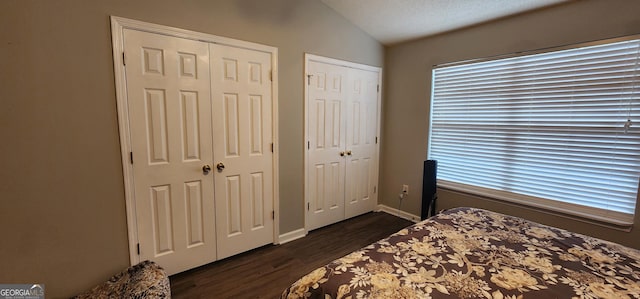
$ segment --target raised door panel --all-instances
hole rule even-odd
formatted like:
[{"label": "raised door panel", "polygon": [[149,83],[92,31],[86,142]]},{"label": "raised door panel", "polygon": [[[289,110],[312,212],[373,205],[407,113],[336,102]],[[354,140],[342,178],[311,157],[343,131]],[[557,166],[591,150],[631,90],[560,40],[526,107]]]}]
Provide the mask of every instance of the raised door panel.
[{"label": "raised door panel", "polygon": [[215,222],[212,175],[203,173],[202,168],[204,164],[211,164],[212,142],[208,47],[206,43],[125,29],[124,40],[126,62],[127,96],[133,161],[134,199],[141,260],[154,260],[170,274],[176,273],[214,261],[216,257]]},{"label": "raised door panel", "polygon": [[218,259],[223,258],[273,242],[273,156],[271,145],[273,141],[272,108],[271,54],[227,46],[210,44],[212,74],[211,79],[213,105],[214,149],[215,164],[222,166],[215,172],[216,216],[218,227]]}]

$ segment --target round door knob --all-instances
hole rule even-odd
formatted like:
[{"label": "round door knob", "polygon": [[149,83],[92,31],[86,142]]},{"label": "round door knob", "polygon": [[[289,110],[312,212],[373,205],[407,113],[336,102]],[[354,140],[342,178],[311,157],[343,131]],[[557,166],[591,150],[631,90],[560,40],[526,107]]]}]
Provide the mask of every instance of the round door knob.
[{"label": "round door knob", "polygon": [[350,156],[352,155],[352,151],[350,150],[349,150],[345,153]]},{"label": "round door knob", "polygon": [[342,157],[346,154],[344,153],[346,152],[342,151],[338,153],[340,154],[339,155]]},{"label": "round door knob", "polygon": [[208,165],[204,165],[202,168],[202,170],[204,174],[208,174],[211,170],[212,169],[210,165],[206,164]]},{"label": "round door knob", "polygon": [[224,170],[225,166],[222,162],[221,162],[217,164],[216,167],[218,170],[219,171],[220,171]]}]

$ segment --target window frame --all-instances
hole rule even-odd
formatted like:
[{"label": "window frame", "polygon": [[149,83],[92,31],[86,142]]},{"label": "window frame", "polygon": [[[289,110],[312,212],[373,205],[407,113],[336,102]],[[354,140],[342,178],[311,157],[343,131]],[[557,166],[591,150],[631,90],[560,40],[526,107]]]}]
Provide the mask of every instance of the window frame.
[{"label": "window frame", "polygon": [[[640,178],[636,187],[636,196],[634,213],[629,221],[621,221],[608,217],[606,213],[598,214],[591,211],[586,212],[582,210],[583,205],[574,204],[556,200],[548,199],[495,189],[438,179],[438,187],[445,189],[478,196],[486,199],[515,204],[544,212],[555,214],[582,221],[628,231],[632,226],[637,215],[640,196]],[[593,41],[546,48],[534,50],[517,52],[474,59],[439,64],[432,67],[431,74],[431,84],[429,110],[429,121],[427,155],[428,159],[435,159],[432,155],[433,120],[436,73],[437,69],[505,59],[560,51],[615,43],[634,40],[640,41],[640,34]],[[633,76],[638,77],[640,73],[636,62],[635,70]],[[635,92],[630,98],[636,98],[639,93]],[[637,54],[636,59],[640,61],[640,54]]]}]

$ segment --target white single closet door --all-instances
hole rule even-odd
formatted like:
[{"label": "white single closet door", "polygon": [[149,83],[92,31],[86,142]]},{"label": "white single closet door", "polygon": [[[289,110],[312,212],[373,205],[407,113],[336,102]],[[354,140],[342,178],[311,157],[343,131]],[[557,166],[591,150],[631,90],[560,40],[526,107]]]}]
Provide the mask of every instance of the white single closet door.
[{"label": "white single closet door", "polygon": [[273,226],[273,159],[272,144],[273,140],[272,109],[271,54],[263,52],[215,44],[210,44],[212,70],[211,74],[214,138],[216,218],[217,224],[218,259],[220,259],[270,243],[274,241]]},{"label": "white single closet door", "polygon": [[345,203],[345,218],[353,217],[373,210],[376,203],[375,195],[378,176],[377,147],[376,141],[378,112],[378,72],[356,69],[349,69],[348,84],[348,98],[347,103],[349,112],[346,116],[346,150]]},{"label": "white single closet door", "polygon": [[308,98],[308,113],[307,117],[308,125],[308,163],[307,167],[308,185],[308,196],[306,224],[306,228],[310,230],[343,220],[344,216],[345,165],[346,159],[345,149],[346,103],[347,94],[345,85],[347,78],[346,69],[334,65],[312,61],[307,64],[308,76],[307,86]]},{"label": "white single closet door", "polygon": [[212,164],[212,141],[209,68],[209,51],[207,43],[132,30],[124,29],[124,39],[126,63],[127,94],[133,163],[134,190],[137,231],[141,260],[153,260],[163,267],[170,275],[214,261],[216,253],[213,173],[203,172],[203,166]]}]

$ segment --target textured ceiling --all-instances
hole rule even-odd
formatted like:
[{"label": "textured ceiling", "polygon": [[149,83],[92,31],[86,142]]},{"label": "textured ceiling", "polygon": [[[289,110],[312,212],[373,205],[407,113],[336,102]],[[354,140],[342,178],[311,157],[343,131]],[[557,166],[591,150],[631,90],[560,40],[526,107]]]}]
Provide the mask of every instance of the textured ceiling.
[{"label": "textured ceiling", "polygon": [[397,43],[408,40],[440,33],[531,10],[566,1],[567,0],[320,0],[385,45]]}]

